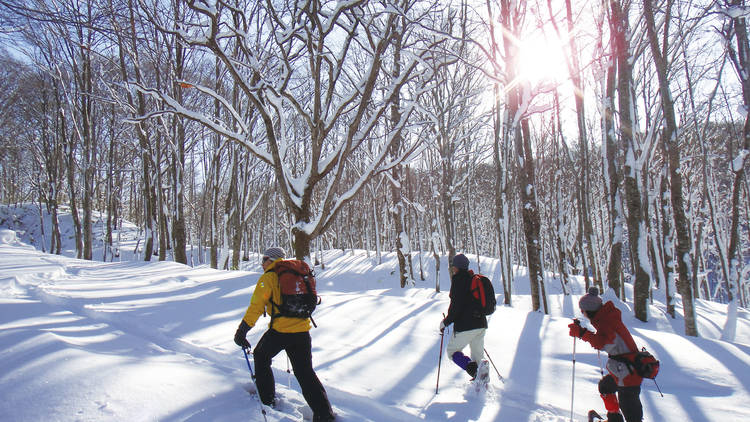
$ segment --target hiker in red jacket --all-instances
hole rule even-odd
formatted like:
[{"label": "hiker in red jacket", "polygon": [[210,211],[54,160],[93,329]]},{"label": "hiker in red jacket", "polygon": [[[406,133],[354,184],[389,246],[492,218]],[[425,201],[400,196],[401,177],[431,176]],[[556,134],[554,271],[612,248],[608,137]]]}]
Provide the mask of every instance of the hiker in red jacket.
[{"label": "hiker in red jacket", "polygon": [[607,412],[607,422],[623,422],[623,415],[626,422],[641,422],[644,414],[639,396],[642,377],[630,370],[627,361],[632,361],[638,349],[629,331],[622,322],[620,310],[609,300],[603,306],[597,287],[591,287],[586,295],[580,299],[579,306],[582,314],[587,318],[596,329],[595,333],[583,328],[577,320],[569,325],[569,334],[590,343],[593,348],[607,352],[609,357],[606,366],[609,373],[599,381],[599,390]]}]

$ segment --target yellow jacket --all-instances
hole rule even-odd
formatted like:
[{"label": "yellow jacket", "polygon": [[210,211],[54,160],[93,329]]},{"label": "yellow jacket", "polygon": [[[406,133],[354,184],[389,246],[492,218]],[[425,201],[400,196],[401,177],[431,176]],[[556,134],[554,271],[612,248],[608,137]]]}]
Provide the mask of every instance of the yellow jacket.
[{"label": "yellow jacket", "polygon": [[[273,315],[275,310],[270,300],[277,304],[281,304],[281,294],[278,276],[273,269],[277,262],[282,259],[276,259],[265,270],[265,272],[259,279],[257,283],[249,305],[243,319],[250,327],[253,327],[261,315],[265,312],[269,315]],[[268,328],[284,333],[292,333],[309,331],[311,327],[310,318],[296,318],[277,316],[279,317],[272,318]]]}]

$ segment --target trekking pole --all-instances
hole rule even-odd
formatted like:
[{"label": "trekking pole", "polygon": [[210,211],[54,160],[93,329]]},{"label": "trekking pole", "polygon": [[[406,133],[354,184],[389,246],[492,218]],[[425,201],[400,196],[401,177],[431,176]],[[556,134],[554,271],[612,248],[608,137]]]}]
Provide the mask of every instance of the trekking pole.
[{"label": "trekking pole", "polygon": [[[438,368],[437,378],[436,385],[436,395],[438,394],[439,384],[440,371],[441,367],[442,355],[443,344],[444,334],[444,329],[441,333],[440,350]],[[444,319],[445,318],[445,314],[443,314]]]},{"label": "trekking pole", "polygon": [[260,398],[255,377],[248,356],[247,349],[243,347],[242,349],[249,369],[253,383],[255,387],[256,391],[256,397],[260,405],[261,412],[263,416],[263,420],[267,422],[266,411],[262,402]]},{"label": "trekking pole", "polygon": [[288,354],[285,350],[287,364],[287,368],[286,371],[288,375],[287,377],[288,381],[288,386],[291,390],[291,379],[290,362]]},{"label": "trekking pole", "polygon": [[651,379],[653,380],[655,385],[656,385],[657,389],[659,392],[662,398],[664,397],[664,396],[658,384],[655,379]]},{"label": "trekking pole", "polygon": [[505,384],[505,380],[504,379],[498,370],[489,354],[486,349],[484,349],[484,353],[485,353],[496,372],[500,381]]},{"label": "trekking pole", "polygon": [[[572,372],[571,400],[570,422],[573,422],[574,402],[574,390],[575,380],[576,348],[576,343],[577,337],[573,336],[573,350],[572,361],[573,365]],[[578,319],[574,319],[574,323],[580,326],[580,322]]]}]

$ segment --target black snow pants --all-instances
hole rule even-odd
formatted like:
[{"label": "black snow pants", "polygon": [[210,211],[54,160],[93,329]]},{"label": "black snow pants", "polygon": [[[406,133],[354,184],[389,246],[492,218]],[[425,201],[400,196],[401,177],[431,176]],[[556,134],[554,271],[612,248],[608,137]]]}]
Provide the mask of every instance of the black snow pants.
[{"label": "black snow pants", "polygon": [[643,410],[639,395],[641,390],[640,386],[618,386],[614,376],[609,373],[599,381],[599,391],[606,405],[606,395],[617,394],[618,400],[614,401],[619,404],[619,408],[626,422],[641,422],[643,417]]},{"label": "black snow pants", "polygon": [[639,397],[640,393],[640,386],[632,386],[630,387],[618,387],[617,392],[621,410],[622,413],[626,422],[641,422],[643,417],[643,411],[642,404]]},{"label": "black snow pants", "polygon": [[314,420],[320,418],[324,420],[333,417],[333,412],[325,390],[314,370],[312,365],[311,344],[311,338],[309,332],[283,333],[270,329],[261,338],[253,351],[256,373],[256,381],[259,397],[264,404],[270,405],[274,402],[275,392],[275,381],[271,366],[272,359],[282,350],[286,351],[292,366],[295,376],[299,383],[304,397],[314,414]]}]

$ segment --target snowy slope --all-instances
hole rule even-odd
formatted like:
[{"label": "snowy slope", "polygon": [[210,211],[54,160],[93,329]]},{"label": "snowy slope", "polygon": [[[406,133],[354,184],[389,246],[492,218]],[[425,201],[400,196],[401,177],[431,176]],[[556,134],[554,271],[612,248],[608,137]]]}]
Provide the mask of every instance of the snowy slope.
[{"label": "snowy slope", "polygon": [[[2,421],[209,421],[264,420],[256,397],[246,392],[253,390],[244,356],[231,339],[248,303],[260,268],[252,263],[246,272],[227,272],[163,262],[93,262],[45,254],[19,241],[15,231],[0,229],[0,388]],[[573,297],[558,294],[559,282],[548,280],[550,315],[530,311],[527,283],[520,269],[513,307],[500,306],[491,320],[485,347],[506,382],[501,383],[493,369],[491,391],[479,395],[469,388],[466,375],[444,356],[442,363],[439,394],[435,395],[440,338],[437,328],[443,312],[447,311],[449,280],[441,273],[441,293],[435,293],[433,274],[410,289],[399,289],[394,275],[395,257],[388,254],[380,265],[363,251],[337,251],[324,253],[325,270],[316,269],[323,302],[314,315],[319,328],[313,329],[313,362],[341,421],[566,421],[570,419],[573,339],[567,336],[567,324],[576,314],[576,302],[583,289],[577,279]],[[698,301],[702,338],[684,337],[681,320],[666,319],[661,302],[656,301],[651,311],[652,321],[643,324],[627,312],[623,315],[639,346],[646,346],[662,361],[662,370],[657,380],[665,397],[661,397],[653,381],[645,381],[641,395],[647,421],[742,421],[750,417],[750,314],[741,309],[736,344],[718,340],[727,306]],[[584,420],[587,409],[603,410],[596,385],[601,373],[596,351],[580,340],[576,346],[574,406],[576,420]],[[282,411],[268,410],[268,421],[296,421],[310,415],[293,376],[287,373],[287,362],[283,352],[274,360],[277,388],[282,398]],[[248,340],[255,345],[268,322],[266,317],[249,333]],[[494,260],[482,259],[482,273],[492,274]],[[426,272],[435,266],[425,257]]]}]

